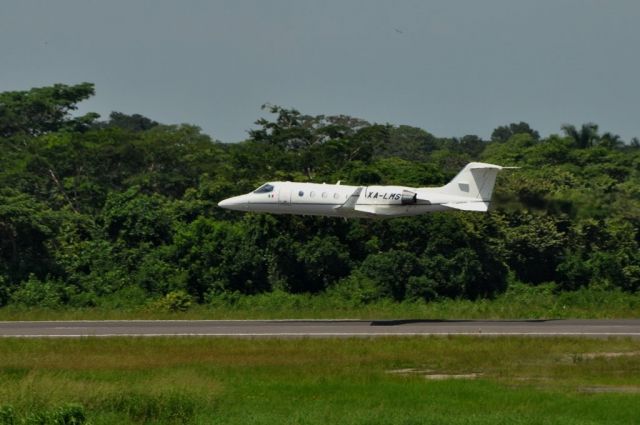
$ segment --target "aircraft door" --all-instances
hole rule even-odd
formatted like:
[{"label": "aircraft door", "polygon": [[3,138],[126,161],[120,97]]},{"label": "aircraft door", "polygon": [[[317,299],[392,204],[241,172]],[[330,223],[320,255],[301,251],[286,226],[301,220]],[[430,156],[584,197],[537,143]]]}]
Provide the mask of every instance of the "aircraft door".
[{"label": "aircraft door", "polygon": [[278,203],[281,204],[286,205],[290,205],[291,199],[291,187],[287,184],[283,184],[279,186],[278,195]]}]

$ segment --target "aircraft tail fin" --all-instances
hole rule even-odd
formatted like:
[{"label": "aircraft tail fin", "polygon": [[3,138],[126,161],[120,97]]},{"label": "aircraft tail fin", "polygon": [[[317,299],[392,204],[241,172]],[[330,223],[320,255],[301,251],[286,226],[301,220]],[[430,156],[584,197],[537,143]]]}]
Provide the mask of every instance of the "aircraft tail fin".
[{"label": "aircraft tail fin", "polygon": [[[491,164],[474,162],[468,164],[447,184],[440,189],[443,194],[469,198],[469,200],[477,200],[477,208],[484,208],[480,205],[490,202],[498,172],[504,168],[500,166]],[[458,207],[451,205],[452,208],[463,209],[468,210],[471,206],[476,204],[476,202],[470,203],[454,204],[459,205]],[[486,211],[486,209],[470,209],[476,211]],[[462,205],[468,205],[464,209]]]}]

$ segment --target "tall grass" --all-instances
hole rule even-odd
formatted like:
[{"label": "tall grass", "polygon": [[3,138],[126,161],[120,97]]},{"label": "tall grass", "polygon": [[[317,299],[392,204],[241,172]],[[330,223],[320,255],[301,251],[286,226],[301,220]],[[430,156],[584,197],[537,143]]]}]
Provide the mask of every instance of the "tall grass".
[{"label": "tall grass", "polygon": [[417,301],[395,302],[387,299],[365,304],[342,298],[330,293],[314,295],[277,292],[248,296],[233,294],[218,298],[213,298],[209,304],[192,306],[186,311],[173,312],[150,308],[153,304],[125,309],[119,308],[66,309],[22,308],[11,306],[0,308],[0,320],[124,319],[287,319],[330,318],[376,319],[400,318],[407,319],[512,319],[583,318],[640,318],[640,294],[626,293],[618,290],[582,289],[571,292],[557,292],[551,284],[534,287],[517,283],[511,285],[508,291],[494,299],[462,300],[443,299],[431,302]]}]

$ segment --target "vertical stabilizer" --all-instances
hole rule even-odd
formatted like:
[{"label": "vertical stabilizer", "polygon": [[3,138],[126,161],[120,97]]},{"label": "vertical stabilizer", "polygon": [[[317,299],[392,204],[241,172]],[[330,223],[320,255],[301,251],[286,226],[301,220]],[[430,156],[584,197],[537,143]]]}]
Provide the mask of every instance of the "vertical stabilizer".
[{"label": "vertical stabilizer", "polygon": [[498,172],[504,167],[496,165],[484,163],[473,162],[468,164],[447,184],[441,188],[441,193],[449,195],[470,198],[469,200],[476,200],[486,202],[490,201]]}]

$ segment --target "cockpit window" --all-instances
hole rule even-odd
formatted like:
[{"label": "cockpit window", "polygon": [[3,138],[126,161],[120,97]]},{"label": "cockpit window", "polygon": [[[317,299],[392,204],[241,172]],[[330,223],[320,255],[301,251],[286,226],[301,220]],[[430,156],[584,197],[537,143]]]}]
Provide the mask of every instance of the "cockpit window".
[{"label": "cockpit window", "polygon": [[262,193],[268,193],[273,191],[274,190],[274,186],[268,183],[261,186],[252,193],[255,193],[257,194]]}]

